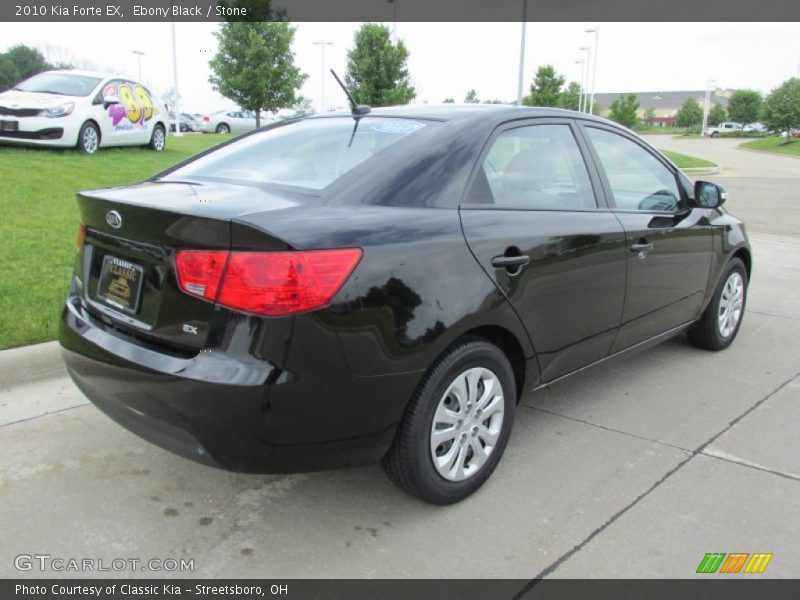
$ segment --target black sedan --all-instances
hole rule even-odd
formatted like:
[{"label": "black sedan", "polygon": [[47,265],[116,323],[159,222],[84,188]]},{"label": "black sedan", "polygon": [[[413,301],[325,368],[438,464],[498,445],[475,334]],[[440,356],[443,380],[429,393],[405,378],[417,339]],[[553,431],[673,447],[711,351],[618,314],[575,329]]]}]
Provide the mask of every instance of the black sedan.
[{"label": "black sedan", "polygon": [[590,366],[686,332],[690,343],[709,350],[724,350],[734,339],[741,324],[752,260],[743,224],[724,209],[725,191],[710,182],[691,183],[671,162],[632,133],[604,119],[556,109],[492,106],[359,109],[274,124],[199,155],[138,185],[79,193],[81,221],[72,284],[63,314],[60,338],[69,371],[79,388],[109,416],[148,440],[205,464],[244,472],[285,472],[340,467],[382,460],[392,481],[429,503],[450,504],[474,492],[494,471],[508,441],[519,397]]}]

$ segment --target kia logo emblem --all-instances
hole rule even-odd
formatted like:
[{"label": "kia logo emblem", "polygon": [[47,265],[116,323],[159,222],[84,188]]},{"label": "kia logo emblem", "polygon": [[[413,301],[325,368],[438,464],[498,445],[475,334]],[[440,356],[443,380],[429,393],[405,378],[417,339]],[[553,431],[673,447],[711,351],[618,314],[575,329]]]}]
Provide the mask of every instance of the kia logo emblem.
[{"label": "kia logo emblem", "polygon": [[120,214],[115,210],[111,210],[106,213],[106,222],[112,227],[116,229],[120,228],[122,224],[122,218]]}]

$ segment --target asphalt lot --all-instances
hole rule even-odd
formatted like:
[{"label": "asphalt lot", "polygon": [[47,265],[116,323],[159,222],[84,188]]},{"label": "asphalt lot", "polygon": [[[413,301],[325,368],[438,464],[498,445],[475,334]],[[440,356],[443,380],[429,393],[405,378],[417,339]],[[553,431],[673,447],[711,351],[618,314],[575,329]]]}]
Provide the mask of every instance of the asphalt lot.
[{"label": "asphalt lot", "polygon": [[[732,140],[678,140],[657,136],[654,145],[718,161],[723,172],[713,177],[730,190],[729,210],[748,221],[754,247],[754,272],[745,320],[735,345],[720,354],[696,350],[679,337],[651,350],[590,370],[544,391],[524,396],[507,453],[489,483],[470,499],[449,508],[428,506],[398,492],[375,466],[340,471],[286,476],[234,475],[191,463],[150,445],[116,425],[87,402],[57,368],[29,384],[0,389],[0,503],[2,507],[0,577],[62,576],[71,574],[14,570],[14,555],[40,553],[65,558],[193,558],[198,577],[455,577],[691,577],[706,552],[770,552],[775,555],[763,575],[731,577],[798,577],[800,545],[800,327],[800,160],[735,150]],[[124,571],[121,576],[143,576],[149,573]]]}]

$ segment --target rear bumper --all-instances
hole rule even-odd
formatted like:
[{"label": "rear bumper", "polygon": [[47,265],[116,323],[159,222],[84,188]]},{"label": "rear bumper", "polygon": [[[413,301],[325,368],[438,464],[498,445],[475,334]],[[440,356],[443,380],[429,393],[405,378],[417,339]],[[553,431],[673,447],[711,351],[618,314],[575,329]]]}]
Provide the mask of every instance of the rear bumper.
[{"label": "rear bumper", "polygon": [[[81,391],[107,415],[137,435],[168,450],[201,463],[234,471],[258,473],[281,473],[320,470],[364,464],[380,460],[391,443],[398,422],[420,374],[408,374],[359,378],[346,369],[322,369],[315,360],[309,359],[307,371],[295,360],[290,371],[268,360],[233,355],[224,351],[202,352],[191,358],[174,356],[149,347],[110,328],[81,310],[81,304],[73,298],[65,307],[62,317],[60,339],[68,372]],[[326,356],[320,358],[338,368],[339,356]]]}]

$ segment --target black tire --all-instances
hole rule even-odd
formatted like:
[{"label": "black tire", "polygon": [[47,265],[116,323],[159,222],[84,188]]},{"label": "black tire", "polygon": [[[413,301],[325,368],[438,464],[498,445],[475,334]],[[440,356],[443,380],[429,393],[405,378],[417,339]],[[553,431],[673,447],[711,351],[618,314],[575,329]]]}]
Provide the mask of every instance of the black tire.
[{"label": "black tire", "polygon": [[712,132],[710,136],[711,138],[715,138],[719,137],[719,133],[717,132]]},{"label": "black tire", "polygon": [[[390,479],[402,490],[432,504],[445,505],[460,501],[476,491],[491,475],[501,458],[511,432],[516,405],[516,386],[513,370],[505,354],[497,347],[481,338],[465,338],[442,355],[425,374],[411,399],[397,431],[392,445],[383,460],[383,467]],[[503,395],[503,414],[497,441],[483,464],[470,476],[460,481],[451,481],[442,476],[434,465],[431,446],[431,437],[435,413],[449,387],[467,370],[475,367],[487,369],[495,376],[501,387]],[[465,447],[465,455],[469,457],[472,450]],[[456,445],[456,438],[452,442],[451,449]]]},{"label": "black tire", "polygon": [[[747,271],[743,262],[738,258],[733,258],[728,264],[720,278],[713,297],[698,321],[687,332],[688,341],[693,345],[706,350],[718,351],[727,348],[734,341],[742,322],[746,305],[748,282]],[[737,322],[728,335],[724,335],[720,330],[718,318],[722,296],[727,283],[734,273],[738,274],[743,283],[742,295],[741,312]]]},{"label": "black tire", "polygon": [[99,149],[100,139],[100,133],[96,124],[90,121],[86,121],[82,126],[79,132],[77,144],[77,149],[82,152],[88,154],[93,154]]},{"label": "black tire", "polygon": [[156,124],[151,135],[151,139],[148,145],[149,148],[155,151],[164,151],[166,144],[166,132],[164,127],[160,124]]},{"label": "black tire", "polygon": [[229,134],[231,130],[230,129],[229,125],[226,124],[226,123],[222,123],[217,126],[215,130],[217,134]]}]

